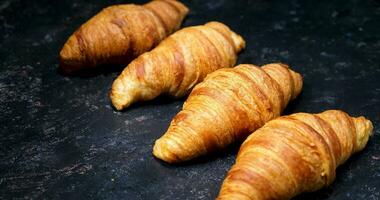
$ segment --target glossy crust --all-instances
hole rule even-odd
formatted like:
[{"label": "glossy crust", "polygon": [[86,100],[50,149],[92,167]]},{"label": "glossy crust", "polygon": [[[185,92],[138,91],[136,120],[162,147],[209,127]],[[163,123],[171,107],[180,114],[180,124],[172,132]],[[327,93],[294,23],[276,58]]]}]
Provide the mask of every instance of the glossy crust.
[{"label": "glossy crust", "polygon": [[290,100],[295,98],[300,92],[302,88],[302,79],[301,75],[291,70],[284,64],[275,63],[266,65],[261,68],[253,65],[238,65],[237,67],[228,69],[221,69],[208,75],[206,79],[195,87],[186,101],[181,111],[173,119],[166,133],[159,139],[155,142],[153,153],[156,157],[170,163],[175,163],[192,159],[224,148],[231,143],[238,141],[242,141],[252,132],[265,124],[266,122],[279,116]]},{"label": "glossy crust", "polygon": [[84,24],[72,35],[69,38],[60,52],[61,69],[68,74],[84,68],[90,68],[104,64],[126,64],[132,59],[156,46],[160,41],[179,28],[182,21],[188,12],[188,8],[178,1],[172,0],[156,0],[143,5],[128,4],[111,6],[104,9]]},{"label": "glossy crust", "polygon": [[181,97],[188,94],[195,85],[200,82],[210,73],[220,68],[225,68],[234,66],[237,59],[237,55],[245,46],[244,40],[240,36],[233,32],[224,24],[217,22],[211,22],[204,25],[184,28],[170,36],[160,43],[156,48],[149,52],[143,54],[137,58],[127,66],[118,78],[114,81],[110,95],[112,102],[116,109],[120,110],[127,107],[134,102],[151,100],[162,94],[174,97]]},{"label": "glossy crust", "polygon": [[241,147],[235,164],[229,172],[223,183],[218,199],[260,200],[279,199],[289,199],[301,193],[315,191],[332,183],[335,177],[335,171],[338,166],[343,163],[354,153],[363,149],[372,133],[373,127],[371,122],[363,117],[354,118],[341,111],[335,110],[330,110],[319,114],[298,113],[278,118],[269,122],[264,126],[256,131],[248,137]]}]

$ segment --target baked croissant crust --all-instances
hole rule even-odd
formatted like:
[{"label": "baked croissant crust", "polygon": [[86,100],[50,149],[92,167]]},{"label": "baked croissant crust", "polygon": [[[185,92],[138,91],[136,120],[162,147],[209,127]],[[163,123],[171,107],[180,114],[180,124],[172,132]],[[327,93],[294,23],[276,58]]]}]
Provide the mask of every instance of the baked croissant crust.
[{"label": "baked croissant crust", "polygon": [[141,55],[129,64],[114,82],[110,94],[112,102],[116,109],[121,110],[138,101],[145,101],[153,99],[161,94],[165,94],[172,97],[181,97],[188,94],[195,85],[200,82],[210,73],[220,68],[234,67],[237,58],[237,54],[244,48],[245,43],[242,37],[233,32],[224,24],[217,22],[211,22],[201,26],[188,27],[178,31],[167,38],[151,51]]},{"label": "baked croissant crust", "polygon": [[188,12],[188,8],[178,1],[172,0],[155,0],[143,5],[128,4],[111,6],[104,9],[85,23],[72,35],[69,38],[60,52],[60,57],[61,69],[68,74],[86,68],[91,68],[98,65],[111,64],[126,64],[139,55],[149,50],[155,46],[166,37],[179,28],[182,21]]},{"label": "baked croissant crust", "polygon": [[253,65],[243,64],[233,68],[220,69],[208,75],[206,79],[195,87],[184,104],[183,109],[173,119],[166,133],[154,143],[153,154],[158,158],[170,163],[175,163],[192,159],[224,148],[228,145],[237,141],[242,141],[252,132],[265,124],[266,122],[279,116],[290,100],[294,99],[300,92],[302,88],[302,79],[301,75],[291,70],[284,64],[275,63],[266,65],[261,68]]},{"label": "baked croissant crust", "polygon": [[228,174],[223,183],[218,199],[260,200],[279,199],[289,199],[303,192],[310,192],[318,190],[332,183],[335,177],[335,171],[337,167],[343,163],[354,153],[363,149],[372,133],[373,127],[371,122],[363,117],[353,118],[344,112],[336,110],[330,110],[319,114],[299,113],[281,117],[271,121],[248,137],[242,145],[237,157],[236,162]]}]

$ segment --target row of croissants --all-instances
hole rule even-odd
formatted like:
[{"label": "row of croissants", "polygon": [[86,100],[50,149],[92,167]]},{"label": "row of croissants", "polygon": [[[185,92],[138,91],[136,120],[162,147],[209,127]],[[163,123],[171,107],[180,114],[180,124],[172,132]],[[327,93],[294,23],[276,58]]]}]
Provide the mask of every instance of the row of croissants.
[{"label": "row of croissants", "polygon": [[181,110],[173,119],[166,133],[156,141],[153,150],[154,156],[169,163],[178,163],[221,151],[231,144],[243,142],[234,165],[228,173],[221,188],[218,199],[268,200],[273,199],[289,199],[301,193],[314,191],[331,184],[335,177],[335,169],[343,163],[354,153],[363,149],[372,133],[373,129],[372,123],[363,117],[352,117],[342,111],[330,110],[317,114],[299,113],[280,117],[281,113],[290,101],[296,98],[301,92],[303,80],[300,74],[290,69],[287,65],[278,63],[268,64],[260,67],[249,64],[242,64],[235,67],[238,53],[246,46],[242,37],[220,22],[211,22],[198,26],[187,27],[177,31],[189,10],[185,5],[175,0],[154,0],[143,5],[128,4],[111,6],[103,10],[80,27],[67,41],[60,53],[61,69],[68,73],[75,73],[82,70],[91,70],[98,66],[108,66],[128,64],[114,82],[110,94],[111,102],[117,110],[125,109],[134,102],[151,100],[160,95],[166,95],[177,98],[189,95]]}]

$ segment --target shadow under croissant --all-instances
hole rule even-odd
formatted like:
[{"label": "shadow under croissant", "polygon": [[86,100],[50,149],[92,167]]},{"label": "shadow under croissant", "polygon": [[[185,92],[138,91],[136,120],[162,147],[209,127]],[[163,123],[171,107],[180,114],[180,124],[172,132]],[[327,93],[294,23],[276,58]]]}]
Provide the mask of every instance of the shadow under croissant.
[{"label": "shadow under croissant", "polygon": [[323,200],[328,198],[329,197],[330,197],[334,190],[333,191],[333,187],[329,186],[330,187],[324,188],[315,192],[308,193],[304,193],[297,196],[291,199],[294,200]]},{"label": "shadow under croissant", "polygon": [[127,108],[122,110],[117,110],[112,104],[111,100],[109,100],[109,103],[113,110],[113,111],[118,112],[124,113],[138,108],[145,107],[160,105],[167,105],[172,104],[175,102],[180,102],[180,108],[179,106],[178,111],[181,109],[184,102],[187,98],[187,95],[183,97],[177,98],[172,97],[167,95],[161,95],[151,100],[145,101],[139,101],[132,104]]},{"label": "shadow under croissant", "polygon": [[234,161],[239,150],[241,142],[240,142],[229,145],[226,149],[225,147],[225,149],[213,152],[207,155],[202,156],[191,160],[172,164],[167,163],[157,158],[152,155],[155,159],[156,160],[166,166],[171,167],[183,167],[193,165],[203,164],[215,161],[216,160],[223,159],[232,156]]},{"label": "shadow under croissant", "polygon": [[77,77],[84,78],[90,78],[101,75],[106,75],[117,72],[121,73],[121,71],[127,66],[125,65],[107,64],[109,65],[104,64],[99,66],[89,68],[85,68],[69,72],[64,70],[63,69],[61,65],[58,67],[57,72],[59,74],[63,76]]},{"label": "shadow under croissant", "polygon": [[294,99],[288,103],[288,104],[285,108],[281,115],[281,116],[286,115],[287,115],[301,111],[297,109],[300,107],[303,107],[299,105],[302,101],[303,97],[304,96],[302,90],[301,93],[297,96],[298,97]]}]

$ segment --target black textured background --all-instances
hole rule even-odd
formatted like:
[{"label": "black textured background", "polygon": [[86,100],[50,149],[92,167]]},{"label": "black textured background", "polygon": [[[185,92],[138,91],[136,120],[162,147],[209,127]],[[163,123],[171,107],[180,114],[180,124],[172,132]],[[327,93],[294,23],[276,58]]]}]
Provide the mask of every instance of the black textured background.
[{"label": "black textured background", "polygon": [[[235,160],[236,147],[214,157],[180,166],[171,166],[154,159],[151,154],[153,142],[166,130],[172,117],[180,110],[183,100],[160,99],[149,103],[136,105],[124,112],[114,111],[106,94],[118,72],[105,73],[90,77],[66,77],[57,73],[58,62],[57,55],[64,42],[76,28],[104,7],[124,1],[78,0],[53,1],[49,0],[0,0],[0,199],[202,199],[215,198],[226,173]],[[213,20],[224,22],[237,32],[243,35],[247,42],[247,48],[240,56],[239,63],[250,63],[261,64],[282,61],[304,75],[304,88],[300,97],[290,105],[286,112],[320,112],[330,108],[342,109],[353,115],[364,115],[372,120],[375,126],[375,134],[364,151],[354,156],[344,165],[338,169],[337,178],[333,185],[318,192],[300,196],[295,199],[353,199],[380,200],[380,4],[379,0],[314,0],[310,1],[294,0],[287,1],[277,0],[193,0],[184,2],[192,9],[183,26],[201,24]]]}]

